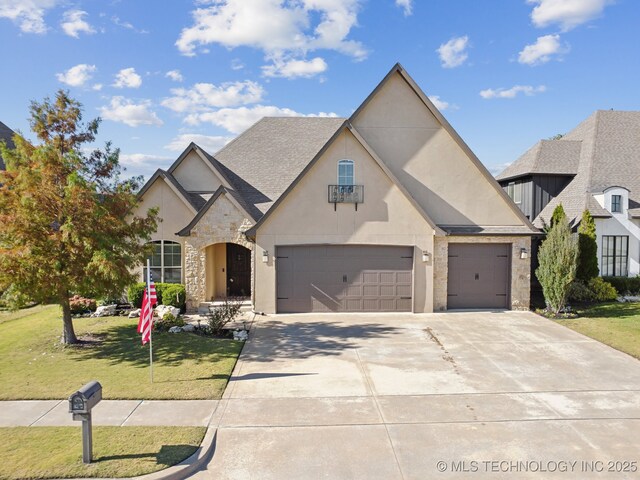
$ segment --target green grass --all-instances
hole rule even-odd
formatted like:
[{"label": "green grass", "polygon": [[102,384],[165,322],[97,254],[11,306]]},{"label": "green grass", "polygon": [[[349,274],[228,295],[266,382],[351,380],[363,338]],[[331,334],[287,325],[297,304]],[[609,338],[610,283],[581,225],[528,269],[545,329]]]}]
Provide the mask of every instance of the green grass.
[{"label": "green grass", "polygon": [[60,309],[56,306],[39,306],[12,313],[0,312],[0,400],[33,399],[66,399],[71,393],[90,380],[97,380],[103,385],[103,399],[220,399],[243,344],[232,340],[211,338],[188,333],[175,334],[158,333],[153,336],[154,361],[154,384],[149,383],[149,347],[141,345],[140,336],[136,332],[137,320],[123,317],[89,318],[74,319],[77,336],[94,340],[81,346],[65,346],[60,343],[62,324]]},{"label": "green grass", "polygon": [[82,463],[82,454],[81,429],[77,427],[18,427],[14,428],[0,428],[2,462],[0,462],[0,479],[35,479],[89,477],[130,477],[149,473],[163,469],[180,462],[194,453],[203,439],[206,429],[201,427],[93,427],[93,463],[86,465]]},{"label": "green grass", "polygon": [[578,310],[579,318],[557,321],[559,323],[576,331],[635,357],[640,359],[640,303],[609,303]]}]

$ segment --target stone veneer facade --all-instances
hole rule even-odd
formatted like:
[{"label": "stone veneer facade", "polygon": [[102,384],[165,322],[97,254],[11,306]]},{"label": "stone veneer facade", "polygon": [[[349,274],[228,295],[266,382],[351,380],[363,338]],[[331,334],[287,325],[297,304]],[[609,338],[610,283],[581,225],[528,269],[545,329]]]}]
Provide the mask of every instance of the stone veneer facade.
[{"label": "stone veneer facade", "polygon": [[[206,246],[218,243],[234,243],[245,247],[251,250],[251,266],[254,262],[254,244],[247,240],[245,233],[254,223],[223,194],[215,202],[192,229],[190,236],[184,238],[185,273],[184,278],[185,283],[187,310],[196,310],[200,303],[206,300]],[[251,287],[252,297],[254,290],[254,268],[251,268]]]},{"label": "stone veneer facade", "polygon": [[[510,289],[511,309],[516,310],[528,310],[530,305],[530,273],[531,251],[531,238],[527,236],[450,236],[446,237],[435,237],[434,254],[434,311],[445,311],[447,306],[448,260],[448,243],[507,243],[512,245],[511,254],[511,284]],[[523,247],[529,254],[527,259],[520,259],[520,253]]]}]

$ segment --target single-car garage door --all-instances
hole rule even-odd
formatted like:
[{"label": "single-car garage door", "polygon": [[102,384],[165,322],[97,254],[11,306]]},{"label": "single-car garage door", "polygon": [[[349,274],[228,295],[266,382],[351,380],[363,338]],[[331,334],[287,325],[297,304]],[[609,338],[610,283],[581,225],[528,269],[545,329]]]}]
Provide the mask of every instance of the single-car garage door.
[{"label": "single-car garage door", "polygon": [[325,246],[287,246],[277,247],[277,312],[282,313],[344,311],[356,312],[377,311],[412,311],[412,285],[413,247],[379,246]]},{"label": "single-car garage door", "polygon": [[509,308],[510,268],[510,256],[511,248],[510,244],[459,244],[451,243],[448,247],[448,288],[447,292],[448,304],[447,309],[494,308]]}]

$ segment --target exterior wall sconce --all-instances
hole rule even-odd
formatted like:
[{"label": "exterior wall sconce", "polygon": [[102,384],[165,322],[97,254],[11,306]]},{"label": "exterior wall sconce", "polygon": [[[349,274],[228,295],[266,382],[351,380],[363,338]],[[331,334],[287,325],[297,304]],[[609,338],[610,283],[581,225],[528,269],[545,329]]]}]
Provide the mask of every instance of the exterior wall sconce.
[{"label": "exterior wall sconce", "polygon": [[529,254],[526,248],[521,248],[520,253],[520,257],[521,259],[525,259],[529,258]]},{"label": "exterior wall sconce", "polygon": [[431,255],[429,252],[425,251],[423,251],[422,254],[422,261],[426,263],[430,261],[431,259]]},{"label": "exterior wall sconce", "polygon": [[269,257],[268,251],[264,250],[262,253],[262,262],[264,263],[268,263]]}]

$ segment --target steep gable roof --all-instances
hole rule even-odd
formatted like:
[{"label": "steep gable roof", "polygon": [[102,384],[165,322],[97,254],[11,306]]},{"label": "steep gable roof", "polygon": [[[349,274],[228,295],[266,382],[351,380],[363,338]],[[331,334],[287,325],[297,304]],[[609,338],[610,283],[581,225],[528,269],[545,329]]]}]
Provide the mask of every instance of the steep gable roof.
[{"label": "steep gable roof", "polygon": [[577,172],[582,144],[581,140],[570,140],[560,139],[558,140],[541,140],[498,175],[496,177],[497,180],[505,180],[532,174],[542,174],[575,175]]},{"label": "steep gable roof", "polygon": [[211,170],[218,178],[223,185],[229,187],[230,183],[223,171],[219,167],[219,166],[206,151],[193,142],[191,142],[169,168],[167,171],[171,176],[193,150],[203,162],[204,164],[208,166]]},{"label": "steep gable roof", "polygon": [[[0,122],[0,141],[3,140],[6,142],[7,147],[11,149],[16,148],[12,138],[15,132],[5,125],[4,123]],[[0,170],[4,170],[6,167],[3,159],[0,155]]]},{"label": "steep gable roof", "polygon": [[197,199],[188,193],[171,174],[159,168],[150,179],[145,184],[138,193],[138,197],[142,197],[147,190],[159,179],[164,180],[167,184],[195,215],[202,204],[200,199]]}]

